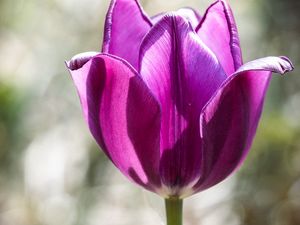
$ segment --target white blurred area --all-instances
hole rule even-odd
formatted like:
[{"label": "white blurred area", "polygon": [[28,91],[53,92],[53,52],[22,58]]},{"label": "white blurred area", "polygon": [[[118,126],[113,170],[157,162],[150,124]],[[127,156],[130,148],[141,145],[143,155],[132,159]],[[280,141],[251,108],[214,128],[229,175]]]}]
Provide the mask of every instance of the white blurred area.
[{"label": "white blurred area", "polygon": [[[0,40],[0,55],[1,81],[16,87],[28,96],[29,100],[23,117],[25,133],[25,143],[18,163],[20,172],[15,188],[10,190],[9,186],[0,187],[0,225],[7,225],[129,225],[137,224],[142,225],[164,224],[163,202],[160,198],[144,191],[128,181],[109,162],[105,167],[101,165],[94,170],[97,174],[95,183],[87,186],[88,169],[94,157],[103,157],[103,153],[95,148],[95,144],[85,124],[76,92],[63,62],[79,52],[100,50],[104,20],[109,0],[14,0],[5,2],[8,16],[2,18],[13,19],[13,26],[1,29]],[[235,175],[212,189],[187,199],[184,203],[185,225],[220,225],[224,224],[239,225],[239,218],[231,209],[232,186],[235,182]],[[255,15],[255,10],[251,2],[231,1],[238,25],[242,24],[245,26],[239,26],[241,40],[246,61],[258,56],[250,48],[246,48],[246,44],[251,46],[259,40],[260,27]],[[211,1],[181,0],[170,1],[154,0],[152,1],[142,1],[145,11],[152,15],[161,11],[174,10],[184,6],[190,6],[200,9],[202,14]]]}]

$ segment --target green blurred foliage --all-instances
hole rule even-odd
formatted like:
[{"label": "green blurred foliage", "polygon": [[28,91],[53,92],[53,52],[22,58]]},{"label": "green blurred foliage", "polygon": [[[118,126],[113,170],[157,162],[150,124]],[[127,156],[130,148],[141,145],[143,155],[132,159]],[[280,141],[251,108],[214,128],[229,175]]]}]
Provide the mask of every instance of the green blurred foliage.
[{"label": "green blurred foliage", "polygon": [[[238,176],[238,181],[235,188],[236,194],[234,199],[237,209],[242,217],[243,224],[251,225],[262,224],[287,224],[292,225],[300,223],[300,218],[298,212],[300,209],[300,197],[295,195],[293,188],[295,183],[299,179],[299,175],[300,152],[299,154],[300,143],[299,138],[300,130],[287,125],[282,116],[275,114],[270,114],[260,123],[260,128],[250,154]],[[291,203],[289,206],[290,210],[288,215],[282,215],[283,212],[277,209],[287,203]],[[279,217],[282,222],[277,221]],[[291,202],[298,203],[293,205]]]},{"label": "green blurred foliage", "polygon": [[[263,27],[263,33],[265,52],[276,55],[283,53],[291,58],[295,66],[296,70],[285,79],[279,77],[273,78],[267,100],[266,110],[262,119],[250,154],[238,175],[238,181],[235,189],[236,193],[234,198],[235,206],[234,208],[241,219],[241,224],[250,225],[268,224],[281,225],[293,225],[300,224],[300,197],[298,193],[300,193],[300,114],[299,105],[286,111],[285,115],[283,112],[284,108],[294,96],[298,96],[300,84],[299,74],[300,44],[299,40],[300,30],[300,22],[298,18],[298,13],[300,9],[299,1],[291,0],[282,1],[278,0],[258,0],[258,7],[260,14]],[[294,114],[296,118],[291,123],[289,120]]]},{"label": "green blurred foliage", "polygon": [[20,123],[21,123],[22,107],[22,101],[20,95],[17,90],[10,86],[5,84],[0,84],[0,162],[1,160],[0,168],[0,172],[2,176],[6,175],[7,176],[14,172],[16,165],[15,160],[19,158],[19,144],[22,140],[22,135]]}]

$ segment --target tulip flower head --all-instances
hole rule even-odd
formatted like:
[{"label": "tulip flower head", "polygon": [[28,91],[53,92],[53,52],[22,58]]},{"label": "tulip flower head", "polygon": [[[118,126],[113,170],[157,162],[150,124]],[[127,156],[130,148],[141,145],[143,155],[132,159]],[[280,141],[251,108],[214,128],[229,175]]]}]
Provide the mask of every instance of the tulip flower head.
[{"label": "tulip flower head", "polygon": [[137,184],[166,198],[183,198],[212,187],[227,178],[244,160],[250,149],[262,111],[265,96],[272,72],[283,74],[293,69],[291,62],[285,57],[267,57],[243,64],[237,28],[231,10],[226,0],[219,0],[212,4],[201,17],[194,9],[184,8],[174,12],[160,14],[153,17],[148,17],[136,0],[112,0],[106,17],[102,52],[85,53],[74,56],[67,64],[80,98],[85,119],[95,140],[113,163],[124,175]]}]

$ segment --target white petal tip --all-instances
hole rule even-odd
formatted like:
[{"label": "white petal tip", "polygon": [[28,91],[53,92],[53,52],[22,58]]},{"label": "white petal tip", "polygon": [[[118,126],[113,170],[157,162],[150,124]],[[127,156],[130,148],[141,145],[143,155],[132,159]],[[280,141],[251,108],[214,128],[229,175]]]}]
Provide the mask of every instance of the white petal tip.
[{"label": "white petal tip", "polygon": [[284,56],[279,57],[282,59],[281,64],[280,62],[281,69],[280,74],[282,74],[282,75],[286,73],[294,70],[294,67],[292,63],[289,59],[290,58],[288,58]]},{"label": "white petal tip", "polygon": [[72,57],[70,61],[67,61],[65,62],[67,66],[70,70],[76,70],[80,68],[87,62],[96,55],[100,53],[98,52],[85,52],[76,55]]}]

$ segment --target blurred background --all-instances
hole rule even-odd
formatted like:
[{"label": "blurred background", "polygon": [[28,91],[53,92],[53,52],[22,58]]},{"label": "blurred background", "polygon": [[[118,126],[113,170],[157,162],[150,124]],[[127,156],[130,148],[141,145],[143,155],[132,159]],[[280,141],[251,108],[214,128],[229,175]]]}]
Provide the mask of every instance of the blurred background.
[{"label": "blurred background", "polygon": [[[104,19],[109,0],[0,0],[0,225],[131,225],[135,224],[144,225],[163,224],[164,213],[162,200],[154,195],[142,190],[125,179],[112,165],[98,148],[91,136],[83,119],[78,97],[69,75],[63,63],[79,52],[99,50],[101,46]],[[244,1],[230,0],[236,18],[245,62],[268,55],[288,55],[297,69],[285,77],[274,76],[266,100],[263,116],[251,151],[246,161],[239,171],[216,187],[187,199],[184,206],[185,225],[267,225],[300,225],[300,52],[300,22],[299,18],[300,2],[296,0],[250,0]],[[201,14],[212,1],[204,0],[144,0],[140,2],[150,15],[165,11],[175,10],[184,6],[190,6],[198,9]]]}]

